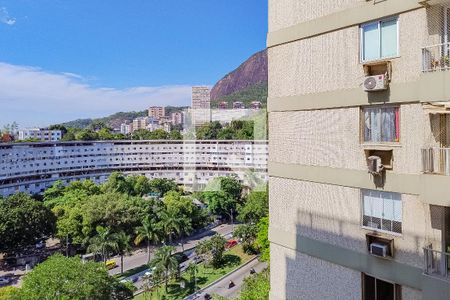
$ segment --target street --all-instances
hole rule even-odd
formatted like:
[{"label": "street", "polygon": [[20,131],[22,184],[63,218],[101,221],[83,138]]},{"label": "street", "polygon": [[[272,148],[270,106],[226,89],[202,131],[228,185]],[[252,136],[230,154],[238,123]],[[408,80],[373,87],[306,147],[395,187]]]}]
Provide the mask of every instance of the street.
[{"label": "street", "polygon": [[[223,224],[209,230],[191,237],[185,239],[183,246],[184,250],[187,250],[195,247],[199,242],[207,239],[217,233],[222,235],[226,235],[232,233],[232,225],[228,224]],[[139,267],[147,263],[148,255],[145,248],[134,252],[129,256],[124,256],[124,272],[131,269]],[[115,260],[118,267],[115,268],[109,271],[110,275],[120,274],[120,256],[116,256],[110,259]],[[180,252],[183,250],[181,246],[178,245],[175,252]],[[155,254],[156,247],[151,247],[151,255]]]},{"label": "street", "polygon": [[[207,293],[211,296],[215,294],[219,295],[228,299],[232,299],[237,297],[240,293],[244,279],[249,276],[253,276],[250,273],[250,269],[253,267],[258,274],[267,268],[267,263],[261,262],[257,259],[252,261],[248,264],[237,271],[227,276],[215,284],[206,289],[199,295],[189,299],[204,299],[204,295]],[[235,286],[229,289],[229,284],[230,280],[234,282]]]}]

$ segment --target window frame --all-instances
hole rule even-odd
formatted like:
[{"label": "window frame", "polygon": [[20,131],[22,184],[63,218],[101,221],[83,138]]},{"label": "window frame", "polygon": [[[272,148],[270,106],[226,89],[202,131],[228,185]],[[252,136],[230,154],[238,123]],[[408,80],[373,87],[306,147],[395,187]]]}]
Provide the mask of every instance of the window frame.
[{"label": "window frame", "polygon": [[[391,235],[396,236],[402,236],[403,234],[403,218],[404,212],[402,195],[401,193],[391,192],[382,191],[378,190],[366,189],[361,189],[360,192],[360,219],[361,227],[364,229],[377,232]],[[401,208],[401,232],[397,232],[393,231],[385,230],[381,228],[376,228],[364,225],[364,192],[366,191],[384,192],[386,193],[397,194],[400,196]],[[382,224],[382,221],[387,219],[380,218],[380,224]],[[389,221],[393,222],[393,219]]]},{"label": "window frame", "polygon": [[[360,24],[359,28],[360,48],[360,63],[364,63],[380,61],[387,60],[400,57],[400,23],[399,16],[395,16],[386,18]],[[382,57],[381,53],[382,47],[381,38],[382,40],[381,33],[381,23],[384,22],[392,21],[395,20],[397,25],[397,51],[396,55],[390,56]],[[364,34],[363,36],[364,31],[364,27],[369,26],[377,23],[378,38],[379,44],[378,54],[379,54],[378,58],[374,59],[364,59]]]},{"label": "window frame", "polygon": [[376,281],[379,280],[393,285],[394,293],[394,300],[401,300],[402,298],[402,286],[390,280],[386,280],[382,278],[377,277],[368,273],[362,272],[361,275],[361,287],[362,295],[361,295],[363,300],[366,300],[365,294],[366,286],[366,276],[374,278],[375,288],[375,293],[376,291]]},{"label": "window frame", "polygon": [[[399,105],[373,105],[371,106],[361,106],[360,109],[360,143],[364,145],[384,145],[400,146],[402,138],[401,131],[402,126],[401,125],[401,106]],[[398,141],[366,141],[365,138],[365,109],[372,109],[370,108],[374,109],[379,108],[381,109],[386,108],[393,108],[398,110]]]}]

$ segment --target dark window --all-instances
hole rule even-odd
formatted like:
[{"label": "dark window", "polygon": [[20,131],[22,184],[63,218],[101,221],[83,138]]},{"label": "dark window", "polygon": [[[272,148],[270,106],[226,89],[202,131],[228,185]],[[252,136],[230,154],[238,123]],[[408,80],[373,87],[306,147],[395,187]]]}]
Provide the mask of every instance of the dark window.
[{"label": "dark window", "polygon": [[393,283],[387,282],[373,277],[365,274],[363,274],[363,300],[401,300],[400,286]]}]

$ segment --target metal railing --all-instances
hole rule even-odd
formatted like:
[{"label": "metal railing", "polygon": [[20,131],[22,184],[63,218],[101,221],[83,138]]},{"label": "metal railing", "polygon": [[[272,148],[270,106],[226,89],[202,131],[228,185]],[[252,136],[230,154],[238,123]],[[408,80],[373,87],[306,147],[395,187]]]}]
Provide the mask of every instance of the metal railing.
[{"label": "metal railing", "polygon": [[450,279],[449,275],[450,275],[449,265],[450,261],[450,254],[445,252],[434,250],[430,248],[424,248],[424,273],[428,275],[437,276],[442,277],[440,278]]},{"label": "metal railing", "polygon": [[450,148],[427,148],[422,150],[422,173],[428,173],[444,175],[450,175]]},{"label": "metal railing", "polygon": [[430,46],[424,47],[422,49],[422,71],[425,72],[441,71],[450,70],[450,43],[441,43],[443,44],[438,44]]}]

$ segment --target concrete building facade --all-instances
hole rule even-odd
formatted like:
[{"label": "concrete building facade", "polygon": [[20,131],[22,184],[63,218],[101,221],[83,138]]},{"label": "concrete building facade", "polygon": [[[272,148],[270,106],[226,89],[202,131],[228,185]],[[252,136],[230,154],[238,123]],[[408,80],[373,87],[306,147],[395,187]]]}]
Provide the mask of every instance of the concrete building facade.
[{"label": "concrete building facade", "polygon": [[157,120],[159,120],[165,117],[165,107],[157,106],[153,106],[148,109],[148,116]]},{"label": "concrete building facade", "polygon": [[18,140],[25,140],[34,139],[42,141],[58,141],[62,139],[62,131],[60,130],[53,130],[38,128],[35,128],[31,129],[27,129],[19,130],[18,133]]},{"label": "concrete building facade", "polygon": [[210,94],[211,92],[209,87],[203,86],[193,86],[192,89],[192,101],[190,113],[192,123],[195,127],[200,126],[211,121],[210,100]]},{"label": "concrete building facade", "polygon": [[269,0],[268,58],[269,62],[269,165],[271,268],[271,299],[448,299],[450,291],[450,119],[450,74],[449,70],[450,0],[415,1],[313,0]]},{"label": "concrete building facade", "polygon": [[219,176],[236,176],[246,185],[251,186],[255,177],[265,182],[267,178],[267,164],[268,148],[267,141],[227,141],[223,140],[193,141],[165,141],[128,141],[121,141],[58,142],[36,143],[20,143],[0,144],[0,196],[7,196],[18,192],[41,193],[58,179],[68,183],[75,180],[90,179],[98,183],[104,182],[112,172],[117,171],[126,174],[144,175],[150,178],[165,178],[172,179],[189,190],[196,190],[202,188],[213,178]]}]

